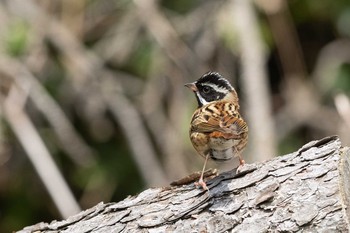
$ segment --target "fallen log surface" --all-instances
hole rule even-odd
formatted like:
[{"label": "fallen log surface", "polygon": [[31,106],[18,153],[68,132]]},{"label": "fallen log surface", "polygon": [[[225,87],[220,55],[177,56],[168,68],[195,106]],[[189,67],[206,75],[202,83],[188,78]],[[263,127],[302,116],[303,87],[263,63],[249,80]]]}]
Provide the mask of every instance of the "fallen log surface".
[{"label": "fallen log surface", "polygon": [[196,187],[192,184],[180,186],[161,188],[150,188],[135,196],[129,197],[117,203],[101,203],[63,221],[54,221],[50,223],[41,223],[26,227],[19,232],[23,233],[34,232],[160,232],[285,232],[305,231],[310,232],[349,232],[349,219],[350,175],[350,152],[348,147],[341,147],[341,143],[336,135],[319,140],[310,142],[295,152],[261,163],[245,165],[238,175],[235,170],[223,173],[207,182],[210,191],[205,191]]}]

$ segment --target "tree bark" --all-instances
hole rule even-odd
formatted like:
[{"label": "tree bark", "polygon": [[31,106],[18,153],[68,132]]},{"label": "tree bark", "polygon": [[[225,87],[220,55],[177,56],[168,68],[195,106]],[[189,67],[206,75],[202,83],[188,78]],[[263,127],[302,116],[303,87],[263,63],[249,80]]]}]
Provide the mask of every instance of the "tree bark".
[{"label": "tree bark", "polygon": [[55,232],[59,231],[68,232],[223,232],[227,231],[238,232],[349,232],[349,210],[348,206],[350,194],[350,152],[348,147],[341,147],[340,141],[336,135],[316,141],[312,141],[293,153],[275,158],[266,162],[247,165],[237,174],[236,170],[223,173],[206,182],[210,191],[205,191],[191,184],[180,186],[148,189],[135,196],[129,197],[117,203],[101,203],[63,221],[54,221],[50,223],[41,223],[24,228],[20,233],[35,232]]}]

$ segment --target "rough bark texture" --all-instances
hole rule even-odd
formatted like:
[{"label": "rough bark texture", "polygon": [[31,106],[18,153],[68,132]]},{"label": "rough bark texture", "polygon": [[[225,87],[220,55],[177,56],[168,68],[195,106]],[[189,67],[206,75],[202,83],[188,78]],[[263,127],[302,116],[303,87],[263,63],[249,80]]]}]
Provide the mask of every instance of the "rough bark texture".
[{"label": "rough bark texture", "polygon": [[349,208],[346,208],[349,202],[350,192],[350,152],[348,148],[342,148],[338,137],[334,136],[308,143],[296,152],[270,160],[264,163],[246,165],[239,175],[234,171],[224,173],[207,182],[210,191],[204,191],[191,184],[179,187],[155,188],[148,189],[136,196],[129,197],[119,203],[101,203],[66,220],[47,223],[42,223],[24,228],[21,232],[127,232],[223,232],[227,231],[238,232],[349,232]]}]

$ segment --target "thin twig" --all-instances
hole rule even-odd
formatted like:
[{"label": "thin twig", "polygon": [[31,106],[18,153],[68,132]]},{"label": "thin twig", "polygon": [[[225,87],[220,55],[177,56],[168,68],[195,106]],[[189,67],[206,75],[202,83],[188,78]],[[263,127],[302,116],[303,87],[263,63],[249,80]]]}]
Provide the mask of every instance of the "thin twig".
[{"label": "thin twig", "polygon": [[[129,105],[123,105],[127,99],[121,95],[121,102],[113,103],[115,96],[109,96],[105,98],[105,93],[101,93],[101,88],[103,89],[104,84],[101,84],[99,79],[106,76],[113,77],[113,73],[103,67],[104,61],[92,51],[84,48],[79,42],[61,23],[50,17],[44,12],[32,1],[28,0],[25,5],[32,10],[24,13],[24,17],[36,27],[36,19],[39,18],[46,22],[50,27],[45,32],[50,41],[57,47],[62,56],[64,64],[74,79],[73,78],[74,86],[81,96],[84,96],[84,102],[92,101],[99,104],[100,108],[109,109],[114,113],[115,120],[122,126],[126,125],[120,119],[124,120],[134,119],[128,123],[136,125],[139,128],[137,138],[134,142],[129,142],[135,160],[139,166],[138,167],[147,184],[154,184],[159,182],[160,177],[165,177],[164,173],[156,160],[156,154],[147,136],[145,127],[139,117],[130,116],[130,118],[126,117],[126,113],[139,114],[126,109],[130,109],[137,110],[128,102]],[[128,128],[122,127],[124,134],[125,136],[136,131],[130,132]],[[17,8],[23,7],[20,1],[12,1],[12,5],[16,3]],[[142,166],[142,161],[137,160],[141,158],[148,162],[148,166]],[[159,177],[152,176],[154,170],[158,171]],[[149,168],[150,163],[159,167]],[[149,177],[152,177],[157,180],[148,180]],[[118,114],[125,114],[121,117],[118,117]],[[127,137],[130,141],[134,138]],[[123,106],[127,108],[118,108]],[[118,86],[115,82],[113,85]],[[150,153],[143,153],[144,151]]]},{"label": "thin twig", "polygon": [[328,92],[330,88],[331,89],[334,82],[334,75],[337,74],[339,68],[342,64],[346,64],[350,63],[350,40],[343,38],[345,39],[338,39],[331,42],[326,45],[321,49],[317,58],[315,66],[312,75],[313,80],[315,80],[315,83],[320,90],[324,92]]},{"label": "thin twig", "polygon": [[118,23],[108,30],[98,42],[94,45],[93,50],[103,58],[108,61],[118,64],[123,64],[130,57],[133,50],[139,38],[138,36],[141,28],[141,23],[136,19],[138,19],[136,10],[129,10],[126,14],[122,16]]},{"label": "thin twig", "polygon": [[123,130],[134,156],[136,162],[144,179],[147,183],[148,186],[165,185],[168,181],[162,169],[160,164],[155,156],[156,154],[152,147],[150,147],[151,143],[150,139],[146,136],[147,133],[142,125],[142,120],[138,111],[123,94],[114,89],[118,87],[111,77],[108,81],[106,76],[102,84],[102,93],[105,100],[113,114],[118,121],[120,126]]},{"label": "thin twig", "polygon": [[301,47],[295,27],[289,10],[287,1],[279,0],[265,1],[267,0],[256,0],[257,5],[261,7],[265,11],[271,30],[272,35],[274,39],[280,59],[282,66],[284,74],[287,78],[305,78],[307,74],[305,66],[304,57],[302,52]]},{"label": "thin twig", "polygon": [[341,93],[339,94],[337,94],[334,98],[334,102],[337,110],[339,114],[349,129],[350,129],[350,101],[348,97],[345,94]]},{"label": "thin twig", "polygon": [[246,108],[248,113],[249,133],[251,139],[250,141],[253,155],[258,155],[257,160],[266,160],[276,155],[276,143],[275,132],[272,113],[271,98],[269,91],[267,75],[265,67],[266,63],[266,58],[264,54],[262,40],[259,34],[259,30],[255,12],[251,0],[232,0],[233,8],[232,13],[239,39],[242,67],[242,82],[247,101]]},{"label": "thin twig", "polygon": [[[177,106],[177,102],[180,102],[181,106],[183,102],[180,97],[173,96],[172,99],[176,98],[175,103],[171,104],[169,112],[171,117],[167,117],[164,109],[159,108],[165,97],[166,99],[168,94],[163,86],[159,76],[157,76],[150,78],[146,85],[145,90],[142,95],[140,107],[142,113],[158,147],[165,157],[164,165],[170,180],[177,179],[187,173],[186,164],[183,151],[183,147],[180,135],[181,124],[184,124],[179,117],[182,115],[181,110],[174,110]],[[173,89],[179,89],[183,86],[179,84],[180,88],[173,85]]]},{"label": "thin twig", "polygon": [[72,33],[79,38],[81,37],[83,33],[84,23],[84,16],[85,18],[84,12],[86,1],[82,0],[78,0],[72,1],[68,0],[64,0],[60,2],[61,4],[62,9],[61,13],[62,19],[63,24],[67,25]]},{"label": "thin twig", "polygon": [[81,137],[76,131],[57,102],[50,96],[41,84],[26,67],[13,59],[1,57],[0,60],[0,69],[4,72],[8,73],[16,82],[16,83],[22,87],[30,87],[29,91],[29,95],[36,106],[48,120],[52,126],[57,137],[60,140],[62,148],[72,159],[76,163],[83,166],[89,166],[94,160],[94,153],[91,148],[87,145]]},{"label": "thin twig", "polygon": [[165,52],[166,54],[182,72],[188,76],[193,73],[192,70],[204,70],[200,68],[200,57],[195,56],[195,55],[187,45],[182,41],[178,35],[177,31],[172,27],[169,21],[162,13],[158,8],[155,0],[143,1],[145,0],[134,0],[135,5],[138,9],[138,11],[141,20],[145,25],[150,33],[155,39],[159,45]]},{"label": "thin twig", "polygon": [[[106,109],[110,109],[114,117],[123,130],[123,132],[127,139],[135,161],[142,175],[142,177],[149,186],[164,184],[166,183],[166,177],[157,159],[155,150],[152,148],[152,144],[147,136],[147,132],[138,113],[138,112],[131,102],[121,94],[116,92],[112,92],[107,95],[104,90],[105,86],[109,86],[112,84],[104,84],[107,77],[112,77],[115,75],[98,65],[103,63],[102,60],[91,51],[87,52],[72,38],[65,29],[61,27],[60,29],[62,37],[58,38],[58,37],[53,38],[56,42],[65,58],[70,61],[79,61],[79,65],[69,66],[73,76],[80,76],[77,74],[85,74],[85,80],[80,80],[86,84],[84,85],[78,85],[77,88],[85,88],[80,90],[86,92],[89,90],[88,95],[86,95],[85,101],[93,100],[95,102],[99,103],[99,106],[105,106]],[[71,46],[79,48],[72,53],[72,51],[67,51]],[[120,86],[115,80],[112,86]],[[100,81],[95,77],[101,77]],[[89,56],[84,55],[89,52]],[[57,27],[60,27],[57,22]]]},{"label": "thin twig", "polygon": [[79,206],[68,186],[39,135],[33,124],[28,116],[23,110],[23,106],[27,98],[25,93],[21,92],[16,85],[12,85],[8,96],[3,103],[4,115],[6,120],[23,147],[32,163],[46,187],[60,213],[63,219],[78,213],[81,211]]},{"label": "thin twig", "polygon": [[[194,74],[198,75],[200,70],[203,72],[208,70],[201,64],[201,58],[197,56],[193,52],[183,41],[180,37],[178,32],[172,25],[169,20],[158,7],[158,6],[154,0],[147,1],[135,0],[134,3],[137,8],[141,21],[146,27],[151,36],[153,37],[166,56],[178,69],[171,68],[170,64],[168,62],[168,66],[162,65],[169,70],[163,73],[169,73],[166,78],[169,78],[171,91],[167,91],[167,95],[169,104],[169,110],[162,113],[168,112],[169,116],[166,120],[164,127],[164,134],[165,138],[161,139],[157,138],[160,136],[155,135],[155,140],[165,141],[162,147],[165,157],[165,166],[167,170],[172,178],[177,177],[185,171],[186,171],[185,164],[183,157],[183,151],[180,141],[176,135],[180,132],[176,131],[183,123],[179,116],[182,116],[183,109],[182,104],[183,95],[181,90],[185,81],[184,77],[190,77]],[[161,98],[157,95],[152,94],[147,97]],[[147,103],[143,100],[143,104]],[[167,126],[168,123],[172,126]]]}]

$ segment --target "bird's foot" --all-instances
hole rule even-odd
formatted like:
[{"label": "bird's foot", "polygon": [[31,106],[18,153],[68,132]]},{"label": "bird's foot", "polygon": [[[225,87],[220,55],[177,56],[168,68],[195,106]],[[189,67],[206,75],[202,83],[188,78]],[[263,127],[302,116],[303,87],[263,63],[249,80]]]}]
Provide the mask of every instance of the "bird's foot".
[{"label": "bird's foot", "polygon": [[202,190],[208,190],[209,192],[209,189],[206,184],[202,178],[200,178],[199,181],[194,183],[196,187],[200,186],[204,189]]},{"label": "bird's foot", "polygon": [[[201,172],[196,172],[178,180],[174,181],[169,185],[173,186],[179,186],[189,184],[199,179],[201,175]],[[217,169],[209,169],[205,171],[203,175],[203,178],[205,178],[209,179],[214,177],[218,175],[218,173]],[[195,184],[198,184],[200,182],[195,182]]]},{"label": "bird's foot", "polygon": [[245,160],[242,159],[240,155],[239,157],[239,164],[241,164],[237,167],[236,172],[236,174],[238,174],[242,172],[244,170]]},{"label": "bird's foot", "polygon": [[240,166],[238,167],[243,166],[245,165],[245,160],[243,159],[239,156],[239,160]]}]

